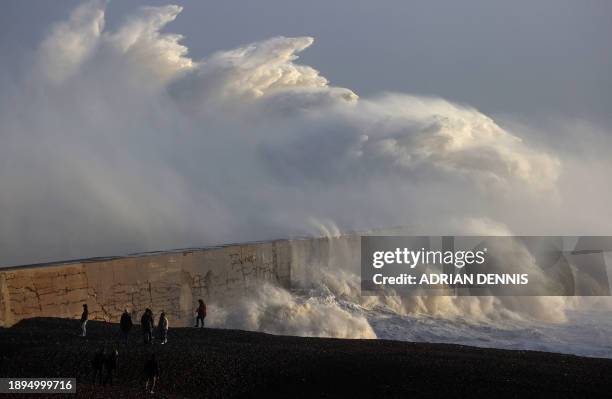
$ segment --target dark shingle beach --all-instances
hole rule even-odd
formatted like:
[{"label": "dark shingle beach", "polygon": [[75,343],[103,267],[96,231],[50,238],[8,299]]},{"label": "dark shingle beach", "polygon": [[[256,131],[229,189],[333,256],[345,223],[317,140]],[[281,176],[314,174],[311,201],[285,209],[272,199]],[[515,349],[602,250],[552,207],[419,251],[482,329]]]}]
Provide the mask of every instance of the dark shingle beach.
[{"label": "dark shingle beach", "polygon": [[[77,397],[90,398],[126,397],[219,398],[260,397],[309,398],[370,398],[447,397],[610,397],[612,390],[612,360],[540,352],[487,349],[455,345],[415,343],[379,340],[354,340],[277,336],[260,333],[231,330],[183,328],[170,329],[168,345],[157,344],[146,346],[142,343],[139,325],[134,327],[129,346],[120,342],[117,324],[89,321],[87,338],[78,337],[79,325],[77,320],[40,318],[25,320],[10,328],[0,329],[0,377],[77,377]],[[95,351],[104,346],[119,349],[119,372],[113,384],[104,386],[92,384],[92,359]],[[161,376],[155,394],[144,393],[143,364],[153,350],[160,361]],[[13,397],[27,397],[22,393]],[[57,399],[62,395],[48,395]]]}]

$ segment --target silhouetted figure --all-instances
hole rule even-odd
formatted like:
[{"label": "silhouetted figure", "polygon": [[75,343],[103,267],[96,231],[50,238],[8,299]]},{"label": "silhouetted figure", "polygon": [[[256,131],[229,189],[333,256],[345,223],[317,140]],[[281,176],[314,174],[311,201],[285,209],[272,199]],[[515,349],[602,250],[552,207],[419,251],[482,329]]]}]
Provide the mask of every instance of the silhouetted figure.
[{"label": "silhouetted figure", "polygon": [[120,322],[120,328],[125,341],[126,346],[128,343],[129,338],[129,334],[133,326],[131,315],[129,314],[127,309],[125,309],[121,317]]},{"label": "silhouetted figure", "polygon": [[159,337],[162,345],[163,344],[167,343],[167,336],[169,325],[165,312],[161,312],[158,324]]},{"label": "silhouetted figure", "polygon": [[100,348],[94,355],[92,360],[93,376],[93,382],[95,385],[98,379],[101,384],[102,382],[103,374],[103,368],[105,361],[105,352],[104,348]]},{"label": "silhouetted figure", "polygon": [[113,349],[107,354],[104,359],[104,363],[106,374],[106,376],[104,380],[104,384],[108,383],[113,384],[113,377],[115,373],[117,368],[118,358],[118,353],[117,349]]},{"label": "silhouetted figure", "polygon": [[83,304],[83,310],[80,321],[81,329],[81,336],[84,337],[86,336],[86,326],[88,319],[88,313],[89,315],[87,304]]},{"label": "silhouetted figure", "polygon": [[153,336],[154,326],[153,313],[148,307],[141,318],[141,326],[143,331],[144,341],[145,344],[153,343]]},{"label": "silhouetted figure", "polygon": [[197,328],[199,325],[201,320],[201,325],[202,329],[204,326],[204,322],[207,312],[206,304],[204,303],[202,299],[199,299],[199,305],[196,311],[197,313],[196,323],[195,327]]},{"label": "silhouetted figure", "polygon": [[146,380],[145,387],[145,391],[149,391],[152,395],[154,393],[154,389],[158,378],[159,378],[159,365],[156,358],[155,354],[152,354],[149,360],[145,363],[144,370]]}]

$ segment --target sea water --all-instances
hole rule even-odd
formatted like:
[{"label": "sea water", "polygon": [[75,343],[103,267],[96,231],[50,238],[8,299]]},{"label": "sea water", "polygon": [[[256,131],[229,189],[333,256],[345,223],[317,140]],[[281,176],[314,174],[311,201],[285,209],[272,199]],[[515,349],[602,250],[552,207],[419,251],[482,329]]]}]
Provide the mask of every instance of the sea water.
[{"label": "sea water", "polygon": [[521,350],[531,350],[572,354],[586,356],[612,358],[612,311],[567,311],[567,321],[562,323],[550,323],[532,320],[500,322],[488,322],[457,318],[444,318],[427,315],[416,315],[404,316],[381,308],[373,310],[365,310],[365,315],[379,339],[385,339],[418,342],[441,343],[449,343],[482,347]]}]

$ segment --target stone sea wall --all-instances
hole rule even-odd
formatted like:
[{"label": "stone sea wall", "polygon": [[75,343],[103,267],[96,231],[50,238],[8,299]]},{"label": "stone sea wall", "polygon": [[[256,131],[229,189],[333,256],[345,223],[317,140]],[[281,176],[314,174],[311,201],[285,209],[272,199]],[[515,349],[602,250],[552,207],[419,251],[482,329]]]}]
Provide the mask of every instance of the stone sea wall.
[{"label": "stone sea wall", "polygon": [[0,269],[0,326],[11,326],[23,318],[38,317],[80,317],[83,303],[88,303],[91,319],[117,321],[125,307],[139,315],[147,306],[158,311],[165,310],[175,321],[174,325],[185,325],[192,322],[193,312],[200,297],[206,301],[216,297],[236,295],[262,279],[284,287],[290,285],[290,242],[285,240],[267,242],[231,245],[220,247],[169,252],[105,259],[92,259],[67,263],[59,263]]},{"label": "stone sea wall", "polygon": [[351,252],[359,242],[359,236],[345,236],[336,239],[310,238],[295,240],[281,240],[206,248],[164,252],[112,258],[93,259],[0,269],[0,326],[10,326],[25,318],[36,317],[80,317],[83,302],[88,304],[91,319],[117,321],[125,307],[138,316],[149,306],[157,312],[163,310],[174,320],[173,325],[188,325],[193,322],[193,314],[198,299],[202,298],[207,302],[222,297],[226,300],[243,295],[245,291],[264,281],[288,288],[294,283],[307,280],[309,264],[327,264],[334,261],[332,254],[347,251]]}]

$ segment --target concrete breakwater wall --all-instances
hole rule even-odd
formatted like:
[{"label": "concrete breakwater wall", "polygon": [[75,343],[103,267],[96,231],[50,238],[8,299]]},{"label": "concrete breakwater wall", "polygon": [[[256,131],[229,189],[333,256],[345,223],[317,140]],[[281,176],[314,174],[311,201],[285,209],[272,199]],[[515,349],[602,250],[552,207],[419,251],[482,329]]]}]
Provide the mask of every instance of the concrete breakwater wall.
[{"label": "concrete breakwater wall", "polygon": [[188,325],[193,322],[193,312],[200,297],[209,302],[222,297],[225,301],[237,298],[264,281],[287,288],[308,278],[308,271],[311,264],[326,265],[333,261],[335,248],[351,247],[351,253],[359,243],[359,236],[349,235],[338,238],[312,238],[239,244],[217,247],[161,252],[122,257],[93,259],[0,269],[0,326],[9,327],[22,319],[34,317],[80,317],[83,303],[88,303],[91,319],[117,321],[126,307],[139,316],[145,308],[149,307],[157,311],[164,310],[174,320],[173,325]]}]

